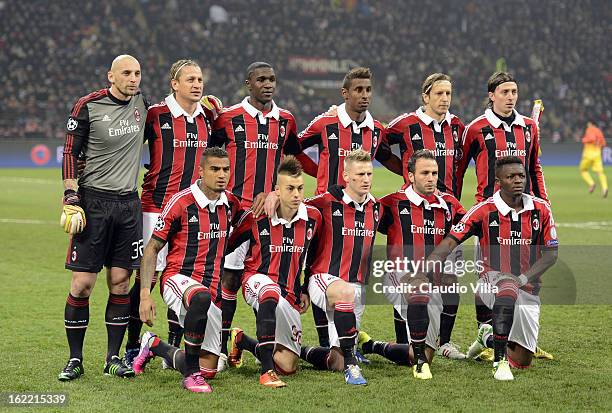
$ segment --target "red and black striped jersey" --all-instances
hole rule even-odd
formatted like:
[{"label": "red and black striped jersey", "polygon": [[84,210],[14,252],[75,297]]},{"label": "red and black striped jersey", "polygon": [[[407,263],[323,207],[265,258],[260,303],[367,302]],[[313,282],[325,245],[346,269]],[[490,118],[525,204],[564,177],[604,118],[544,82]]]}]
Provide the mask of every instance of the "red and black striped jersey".
[{"label": "red and black striped jersey", "polygon": [[409,185],[408,170],[408,161],[416,150],[426,149],[431,150],[435,154],[439,169],[437,187],[439,191],[457,196],[456,164],[461,154],[461,138],[465,127],[458,117],[447,112],[443,121],[439,123],[423,112],[422,108],[418,108],[415,112],[405,113],[392,120],[387,127],[385,139],[389,146],[398,145],[403,165],[403,175],[405,184]]},{"label": "red and black striped jersey", "polygon": [[163,207],[174,194],[190,186],[198,177],[198,168],[202,153],[207,147],[211,125],[202,106],[198,102],[196,111],[191,117],[180,107],[173,95],[169,95],[164,101],[149,108],[145,129],[145,138],[148,142],[150,157],[150,162],[144,178],[142,196],[141,195],[143,212],[152,212],[159,213]]},{"label": "red and black striped jersey", "polygon": [[373,160],[376,155],[384,137],[385,130],[381,123],[372,118],[371,114],[367,110],[365,119],[358,125],[348,115],[345,108],[345,104],[338,106],[336,115],[329,115],[323,114],[314,119],[303,132],[298,135],[301,151],[317,144],[319,156],[317,175],[317,183],[316,194],[325,193],[332,185],[344,184],[342,176],[344,159],[350,151],[360,148],[371,153]]},{"label": "red and black striped jersey", "polygon": [[338,277],[348,282],[366,284],[370,273],[370,267],[376,232],[378,228],[380,215],[380,204],[370,193],[364,203],[358,204],[349,197],[340,186],[332,186],[328,192],[314,197],[306,201],[307,204],[315,207],[321,212],[323,220],[322,227],[313,241],[313,253],[308,256],[306,270],[307,274],[327,273]]},{"label": "red and black striped jersey", "polygon": [[230,237],[228,252],[233,250],[245,242],[249,242],[249,250],[245,263],[244,275],[246,279],[255,274],[265,274],[280,286],[282,296],[295,307],[299,308],[301,287],[301,276],[304,260],[315,235],[320,229],[322,217],[317,209],[303,203],[299,206],[296,216],[290,221],[280,219],[275,215],[269,218],[265,215],[255,219],[251,210],[244,215]]},{"label": "red and black striped jersey", "polygon": [[510,126],[497,117],[491,109],[487,109],[484,114],[473,121],[467,126],[462,137],[462,156],[459,160],[457,166],[458,194],[460,198],[464,175],[471,159],[475,159],[477,183],[476,201],[480,202],[492,196],[497,189],[495,185],[495,162],[498,158],[508,156],[516,156],[522,159],[528,177],[525,189],[525,193],[531,194],[548,201],[543,174],[539,159],[539,135],[536,123],[531,118],[525,117],[514,111],[515,118]]},{"label": "red and black striped jersey", "polygon": [[224,191],[218,200],[212,201],[207,198],[198,186],[198,180],[188,188],[175,194],[165,206],[156,224],[152,237],[169,245],[167,260],[167,264],[162,274],[162,288],[167,278],[177,274],[181,274],[192,278],[209,288],[213,301],[217,302],[221,300],[221,286],[220,279],[224,264],[228,237],[231,225],[239,220],[242,215],[242,211],[239,200],[228,191]]},{"label": "red and black striped jersey", "polygon": [[[478,236],[483,264],[485,272],[492,270],[519,275],[526,272],[541,256],[542,249],[557,249],[558,243],[555,224],[550,207],[546,201],[531,195],[523,194],[523,209],[518,212],[506,204],[498,191],[490,198],[472,207],[461,220],[452,229],[449,236],[461,243],[473,235]],[[522,288],[531,294],[537,294],[539,287],[539,283],[533,283],[538,285],[528,284]]]},{"label": "red and black striped jersey", "polygon": [[423,261],[444,238],[450,232],[452,225],[456,224],[463,217],[466,212],[457,199],[451,194],[439,192],[427,197],[420,195],[411,186],[381,198],[382,214],[378,231],[387,235],[387,259],[405,258],[415,261]]},{"label": "red and black striped jersey", "polygon": [[247,96],[241,103],[224,109],[214,123],[210,142],[211,146],[225,146],[229,156],[231,168],[231,173],[228,189],[242,201],[242,205],[246,208],[250,207],[255,196],[263,192],[268,193],[274,189],[276,181],[276,172],[284,154],[300,154],[299,146],[297,142],[297,129],[295,119],[289,111],[280,108],[273,103],[271,111],[264,114],[250,104]]}]

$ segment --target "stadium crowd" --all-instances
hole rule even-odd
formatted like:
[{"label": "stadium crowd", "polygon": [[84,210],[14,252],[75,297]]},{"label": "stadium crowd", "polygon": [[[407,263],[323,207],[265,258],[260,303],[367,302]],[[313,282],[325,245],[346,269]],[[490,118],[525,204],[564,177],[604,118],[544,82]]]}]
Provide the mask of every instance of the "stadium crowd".
[{"label": "stadium crowd", "polygon": [[[520,89],[519,112],[529,115],[532,99],[542,98],[546,109],[542,122],[542,140],[578,140],[588,119],[597,120],[607,137],[611,134],[610,85],[612,78],[608,65],[611,50],[607,41],[612,13],[604,0],[554,2],[549,0],[536,3],[520,0],[505,3],[443,0],[430,4],[415,1],[389,0],[379,1],[347,0],[286,2],[278,0],[262,1],[171,0],[166,2],[140,0],[99,2],[83,1],[75,8],[73,2],[30,0],[10,4],[0,0],[0,24],[5,28],[0,35],[0,76],[3,86],[0,92],[0,138],[62,138],[66,116],[74,97],[105,85],[108,61],[122,52],[138,56],[143,68],[143,90],[152,102],[160,101],[168,92],[168,68],[173,61],[184,56],[197,59],[207,71],[208,83],[206,92],[219,96],[227,106],[245,96],[242,84],[244,66],[257,59],[271,62],[279,75],[279,104],[296,114],[299,130],[331,104],[341,101],[303,85],[298,75],[289,76],[288,61],[294,56],[345,59],[373,68],[377,99],[385,101],[385,113],[374,111],[379,119],[388,121],[401,112],[412,111],[420,104],[419,86],[426,74],[439,71],[451,74],[455,87],[452,111],[468,122],[483,112],[487,77],[501,64],[518,78]],[[338,84],[344,72],[331,75]]]}]

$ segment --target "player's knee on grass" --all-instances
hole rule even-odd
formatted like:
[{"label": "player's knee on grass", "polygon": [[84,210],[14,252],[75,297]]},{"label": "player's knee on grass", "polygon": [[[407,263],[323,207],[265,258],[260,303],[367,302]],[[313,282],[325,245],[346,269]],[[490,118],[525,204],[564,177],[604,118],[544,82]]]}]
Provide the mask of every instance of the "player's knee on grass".
[{"label": "player's knee on grass", "polygon": [[96,280],[96,273],[73,272],[71,282],[70,288],[70,292],[74,297],[83,298],[90,296],[95,284]]},{"label": "player's knee on grass", "polygon": [[507,354],[509,362],[513,368],[522,368],[522,369],[530,367],[532,361],[533,355],[531,352],[517,343],[513,342],[509,342],[507,346]]},{"label": "player's knee on grass", "polygon": [[110,293],[119,295],[123,295],[128,294],[130,285],[130,281],[129,283],[131,272],[133,271],[122,268],[117,267],[113,267],[107,270],[107,283]]},{"label": "player's knee on grass", "polygon": [[341,302],[354,302],[355,296],[355,288],[350,284],[342,280],[338,280],[329,285],[326,292],[327,300],[329,306],[333,307],[336,303]]},{"label": "player's knee on grass", "polygon": [[328,361],[328,369],[332,371],[344,371],[344,358],[340,349],[334,346],[331,350],[330,355]]},{"label": "player's knee on grass", "polygon": [[236,270],[224,269],[222,280],[222,286],[223,288],[232,292],[236,292],[240,289],[241,285],[241,281],[243,270]]},{"label": "player's knee on grass", "polygon": [[188,312],[194,311],[203,314],[201,315],[206,315],[209,309],[211,302],[211,297],[209,291],[203,287],[199,286],[194,286],[186,290],[183,300]]},{"label": "player's knee on grass", "polygon": [[276,370],[279,374],[284,375],[291,375],[296,373],[298,367],[299,357],[295,353],[281,345],[277,344],[273,356]]},{"label": "player's knee on grass", "polygon": [[217,372],[218,357],[217,355],[204,350],[200,350],[200,356],[199,360],[200,370],[205,379],[211,379],[215,377]]}]

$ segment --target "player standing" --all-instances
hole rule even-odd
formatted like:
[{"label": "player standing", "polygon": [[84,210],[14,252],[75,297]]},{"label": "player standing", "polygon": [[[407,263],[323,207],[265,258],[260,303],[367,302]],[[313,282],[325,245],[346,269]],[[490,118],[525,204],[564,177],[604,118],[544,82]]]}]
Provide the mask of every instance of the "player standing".
[{"label": "player standing", "polygon": [[[413,112],[403,114],[391,121],[387,127],[386,138],[389,146],[398,145],[402,159],[405,184],[410,186],[408,163],[413,154],[419,150],[426,149],[432,151],[435,155],[439,169],[437,187],[440,192],[459,197],[456,169],[457,163],[461,158],[461,137],[464,130],[464,126],[460,119],[449,111],[452,99],[452,80],[449,75],[442,73],[433,73],[426,77],[422,84],[421,91],[421,99],[424,105]],[[440,321],[440,346],[437,354],[454,359],[461,359],[465,357],[450,340],[457,312],[459,300],[459,294],[444,296],[445,302]],[[406,321],[394,307],[394,321],[397,343],[407,343]]]},{"label": "player standing", "polygon": [[[273,99],[277,80],[273,66],[264,62],[255,62],[247,67],[245,84],[249,92],[248,96],[240,103],[225,109],[214,122],[210,145],[215,146],[225,146],[230,158],[231,171],[228,189],[241,200],[241,205],[245,208],[253,207],[255,217],[262,212],[266,194],[275,189],[277,169],[285,154],[299,154],[300,150],[297,140],[297,131],[295,119],[290,112],[277,106]],[[227,342],[231,325],[236,308],[236,295],[240,287],[247,247],[242,246],[226,257],[224,273],[222,279],[222,299],[223,321],[222,351],[227,354]],[[229,360],[230,364],[235,365],[235,361]]]},{"label": "player standing", "polygon": [[251,211],[247,213],[232,234],[229,249],[247,243],[250,253],[245,263],[243,286],[245,300],[256,311],[257,339],[250,338],[240,329],[232,329],[231,351],[230,358],[241,364],[242,351],[246,350],[254,354],[261,363],[260,384],[269,387],[284,387],[285,383],[279,379],[277,373],[288,375],[296,372],[299,359],[302,332],[300,314],[307,310],[309,303],[308,295],[303,293],[300,281],[303,264],[311,242],[321,224],[321,214],[317,209],[302,202],[304,186],[301,165],[294,157],[286,157],[280,164],[277,175],[278,179],[275,190],[281,203],[272,217],[262,216],[255,218]]},{"label": "player standing", "polygon": [[[169,75],[170,93],[161,103],[151,106],[148,111],[144,138],[149,142],[150,163],[144,178],[142,195],[143,223],[143,236],[144,246],[148,243],[156,223],[163,207],[174,194],[187,188],[198,179],[198,164],[202,154],[207,145],[211,128],[210,123],[217,113],[206,109],[200,104],[204,87],[202,71],[197,62],[189,59],[182,59],[175,62],[171,67]],[[139,350],[139,340],[142,323],[139,316],[140,278],[137,272],[136,280],[130,292],[130,322],[128,326],[125,361],[129,366]],[[168,308],[169,332],[169,342],[177,347],[180,343],[182,333],[176,315]],[[156,272],[162,271],[165,266],[168,249],[166,245],[157,256]]]},{"label": "player standing", "polygon": [[326,192],[305,202],[317,208],[323,216],[323,224],[313,242],[313,250],[308,256],[305,271],[308,281],[307,290],[312,302],[324,310],[329,321],[328,332],[331,349],[326,347],[306,347],[302,349],[301,357],[319,368],[337,371],[344,370],[346,384],[361,385],[367,384],[356,361],[354,349],[360,321],[365,308],[365,285],[369,276],[373,247],[380,216],[380,205],[370,193],[372,181],[373,169],[370,153],[362,149],[356,149],[349,152],[343,161],[343,178],[347,187],[333,186]]},{"label": "player standing", "polygon": [[183,387],[190,391],[207,393],[213,390],[204,379],[215,377],[221,346],[221,290],[220,281],[230,227],[240,216],[240,201],[226,189],[230,172],[228,154],[222,148],[208,148],[203,152],[199,169],[200,180],[174,195],[165,206],[155,226],[151,239],[145,249],[141,271],[140,306],[140,319],[151,326],[155,315],[155,305],[150,295],[151,283],[154,277],[159,252],[168,244],[167,264],[162,273],[161,290],[164,302],[177,314],[180,326],[184,328],[184,353],[174,346],[163,342],[155,335],[149,332],[143,335],[139,352],[133,364],[136,374],[142,373],[147,362],[156,355],[162,357],[171,366],[184,374]]},{"label": "player standing", "polygon": [[[139,62],[131,55],[119,55],[113,61],[107,77],[112,87],[97,91],[79,99],[73,108],[67,123],[67,130],[62,167],[64,190],[62,224],[71,237],[65,267],[73,272],[64,315],[66,331],[70,352],[69,361],[58,377],[62,382],[76,379],[84,373],[82,348],[86,330],[89,322],[89,297],[102,267],[106,266],[109,295],[105,316],[108,343],[104,374],[122,377],[134,376],[134,372],[118,356],[129,318],[129,278],[133,269],[138,269],[142,251],[142,215],[137,185],[147,109],[147,103],[139,91],[141,72]],[[77,182],[77,158],[83,151],[86,156],[86,165]]]},{"label": "player standing", "polygon": [[[398,260],[419,263],[424,260],[451,230],[451,226],[459,221],[466,212],[457,199],[450,194],[437,191],[436,186],[439,181],[436,157],[432,151],[420,149],[411,156],[407,164],[410,185],[399,191],[386,196],[380,200],[383,210],[378,230],[387,236],[387,259],[394,262]],[[395,308],[408,323],[411,344],[413,352],[413,376],[419,379],[431,379],[430,365],[435,351],[438,347],[438,335],[441,343],[449,343],[448,336],[443,340],[441,325],[445,321],[441,316],[444,310],[443,303],[459,304],[444,296],[452,293],[428,291],[430,285],[450,287],[457,283],[456,274],[442,273],[429,278],[416,275],[407,282],[414,288],[407,294],[407,303],[402,294],[393,294],[389,297]],[[359,342],[364,353],[376,352],[384,356],[394,356],[390,359],[404,365],[408,360],[407,354],[402,355],[403,346],[374,342],[363,330],[359,335]],[[399,273],[387,274],[386,282],[396,287],[405,282]]]},{"label": "player standing", "polygon": [[539,327],[540,300],[538,295],[541,283],[540,276],[556,262],[558,242],[555,225],[549,205],[545,200],[523,193],[528,179],[522,158],[509,156],[499,158],[495,164],[496,184],[500,189],[491,197],[471,208],[458,224],[454,226],[450,233],[436,248],[428,258],[434,267],[444,260],[455,247],[473,235],[478,236],[483,260],[484,270],[479,281],[481,287],[494,286],[495,290],[480,289],[478,294],[486,305],[493,310],[492,327],[487,324],[481,325],[477,338],[468,351],[468,358],[477,355],[486,347],[494,347],[494,378],[498,380],[514,380],[510,367],[528,367],[536,350]]},{"label": "player standing", "polygon": [[608,194],[608,185],[607,178],[604,171],[602,159],[602,149],[607,145],[602,131],[593,122],[589,121],[582,139],[583,147],[583,152],[579,167],[581,176],[589,187],[589,193],[593,192],[596,186],[589,173],[589,169],[592,169],[598,176],[602,191],[603,197],[606,198]]},{"label": "player standing", "polygon": [[489,79],[487,85],[489,101],[485,113],[474,120],[467,126],[462,137],[462,155],[458,162],[456,174],[458,188],[456,193],[459,200],[461,195],[463,179],[470,161],[475,159],[477,184],[476,201],[480,202],[492,196],[496,189],[495,162],[498,158],[506,156],[518,156],[523,162],[528,178],[525,188],[525,193],[532,193],[536,196],[548,201],[543,174],[539,159],[539,133],[536,123],[530,118],[520,115],[515,109],[518,98],[518,88],[517,83],[513,76],[504,72],[496,72]]}]

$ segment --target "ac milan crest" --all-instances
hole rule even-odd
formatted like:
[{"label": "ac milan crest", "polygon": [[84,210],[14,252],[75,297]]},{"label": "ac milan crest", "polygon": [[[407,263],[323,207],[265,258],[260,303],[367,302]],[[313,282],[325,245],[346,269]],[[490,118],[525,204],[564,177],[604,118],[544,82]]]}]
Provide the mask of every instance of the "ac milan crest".
[{"label": "ac milan crest", "polygon": [[140,122],[141,116],[140,118],[140,114],[137,108],[134,111],[134,117],[136,121],[136,122]]},{"label": "ac milan crest", "polygon": [[281,125],[279,130],[280,136],[281,137],[285,137],[286,129],[284,125]]},{"label": "ac milan crest", "polygon": [[532,223],[533,228],[536,232],[540,227],[540,224],[538,219],[536,218],[535,217]]},{"label": "ac milan crest", "polygon": [[311,240],[311,239],[313,235],[313,230],[312,228],[308,228],[308,229],[306,233],[306,238],[307,240]]},{"label": "ac milan crest", "polygon": [[528,129],[525,133],[525,138],[527,142],[530,142],[531,140],[531,135],[529,130]]}]

